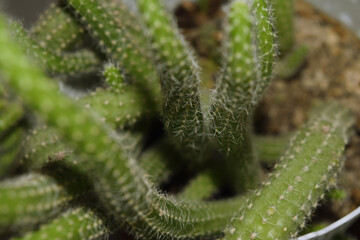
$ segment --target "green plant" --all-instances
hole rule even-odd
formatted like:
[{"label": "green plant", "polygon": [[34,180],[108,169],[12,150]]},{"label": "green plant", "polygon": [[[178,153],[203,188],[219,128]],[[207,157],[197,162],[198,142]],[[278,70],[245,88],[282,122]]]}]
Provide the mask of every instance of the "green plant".
[{"label": "green plant", "polygon": [[[266,0],[241,1],[235,0],[229,4],[222,68],[217,80],[214,93],[208,98],[200,97],[199,70],[192,52],[175,27],[172,19],[158,0],[137,0],[138,13],[133,14],[120,1],[102,0],[66,0],[51,7],[28,34],[18,22],[0,20],[0,51],[1,115],[0,141],[5,147],[19,141],[20,130],[33,128],[23,140],[18,171],[27,171],[26,175],[15,176],[0,183],[0,227],[17,233],[19,238],[32,239],[91,239],[106,238],[109,232],[124,229],[137,238],[150,239],[191,239],[195,238],[256,239],[287,239],[297,234],[326,191],[335,184],[335,179],[342,165],[342,153],[348,138],[353,119],[349,111],[334,103],[315,108],[312,119],[290,140],[290,144],[269,178],[261,184],[261,169],[254,144],[262,144],[261,157],[267,158],[269,141],[255,137],[251,128],[253,112],[271,79],[276,50],[272,8]],[[95,82],[96,90],[86,87],[91,93],[74,100],[59,92],[56,81],[61,81],[77,86],[82,81],[89,79],[89,73],[102,69],[102,81]],[[169,196],[156,188],[172,174],[180,171],[197,176],[176,196]],[[160,115],[166,132],[161,140],[144,150],[146,134],[153,126],[153,119]],[[228,199],[205,201],[225,186],[239,196]],[[1,159],[15,159],[12,154],[20,152],[17,148],[0,152]],[[270,157],[279,156],[280,147]]]}]

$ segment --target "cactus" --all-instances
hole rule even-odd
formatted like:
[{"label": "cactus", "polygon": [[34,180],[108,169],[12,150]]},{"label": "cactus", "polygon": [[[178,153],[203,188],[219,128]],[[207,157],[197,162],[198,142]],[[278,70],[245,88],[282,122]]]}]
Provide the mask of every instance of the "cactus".
[{"label": "cactus", "polygon": [[280,57],[278,65],[275,70],[276,76],[282,78],[287,79],[291,77],[299,71],[306,61],[306,57],[308,52],[308,48],[304,45],[298,46],[295,40],[294,15],[294,2],[285,0],[269,0],[272,4],[274,11],[275,18],[274,23],[275,27],[278,37],[277,41],[278,49]]},{"label": "cactus", "polygon": [[108,231],[104,225],[102,220],[92,212],[81,208],[77,208],[75,209],[68,210],[59,217],[50,223],[42,226],[38,231],[28,233],[24,236],[20,238],[13,238],[18,240],[22,239],[25,240],[54,239],[84,240],[86,239],[91,240],[103,238],[105,239],[108,235]]},{"label": "cactus", "polygon": [[82,36],[85,30],[72,18],[70,14],[63,9],[57,4],[52,4],[44,13],[44,14],[39,17],[38,21],[30,31],[31,36],[33,37],[36,42],[38,42],[41,47],[45,49],[52,49],[56,53],[60,53],[64,51],[68,50],[75,46],[80,41]]},{"label": "cactus", "polygon": [[201,109],[199,87],[198,67],[195,62],[191,52],[175,27],[172,19],[159,1],[150,1],[140,0],[138,5],[144,21],[148,28],[148,31],[152,41],[152,47],[155,52],[155,58],[159,65],[160,79],[164,98],[163,109],[163,115],[165,126],[169,133],[176,139],[178,143],[187,146],[189,152],[199,152],[201,144],[203,140],[204,129],[203,116]]},{"label": "cactus", "polygon": [[289,148],[282,157],[280,162],[276,167],[269,180],[265,181],[262,188],[256,192],[255,196],[250,197],[248,202],[232,220],[227,233],[227,239],[285,239],[289,237],[296,237],[300,228],[305,227],[305,218],[310,215],[312,208],[316,207],[319,200],[324,199],[324,191],[329,189],[335,182],[335,178],[342,163],[341,158],[343,147],[347,140],[343,137],[352,121],[352,117],[346,109],[344,110],[335,105],[330,105],[320,112],[319,116],[311,119],[309,123],[299,131],[292,141]]},{"label": "cactus", "polygon": [[52,74],[78,74],[82,72],[86,72],[93,71],[99,63],[97,56],[93,52],[86,50],[80,50],[76,52],[72,53],[67,53],[59,54],[57,53],[42,47],[36,43],[22,27],[18,22],[14,22],[10,24],[14,30],[13,32],[15,36],[14,37],[21,43],[26,46],[27,49],[33,57],[43,65],[45,69],[49,70]]},{"label": "cactus", "polygon": [[[171,16],[159,0],[137,0],[137,12],[132,12],[119,0],[63,0],[49,8],[29,33],[18,22],[8,21],[0,14],[0,175],[5,177],[0,184],[0,230],[12,230],[16,239],[106,239],[111,232],[126,231],[137,239],[285,239],[296,236],[325,192],[335,185],[336,177],[343,164],[342,152],[348,139],[353,120],[351,114],[344,108],[335,103],[316,108],[312,118],[289,142],[288,137],[276,141],[276,149],[273,141],[255,136],[251,128],[253,113],[271,80],[277,51],[276,32],[280,35],[279,48],[289,50],[293,44],[293,32],[287,29],[283,18],[292,18],[290,11],[281,17],[281,4],[271,5],[268,0],[233,0],[226,9],[227,17],[221,70],[217,77],[215,89],[209,99],[201,96],[199,68],[194,54],[174,24]],[[51,77],[66,76],[69,80],[79,77],[86,81],[85,72],[102,72],[96,79],[96,89],[89,88],[74,99],[64,95]],[[273,161],[280,159],[270,177],[260,185],[261,168],[259,162],[264,159]],[[217,199],[217,194],[225,188],[235,195],[228,199]],[[160,120],[165,133],[150,134]],[[169,185],[177,190],[177,194],[167,193],[160,188]],[[188,184],[173,187],[178,178],[183,179]],[[291,146],[279,157],[288,141]],[[291,55],[287,63],[296,66]],[[28,135],[23,138],[24,128]],[[91,47],[84,42],[92,42]]]},{"label": "cactus", "polygon": [[0,212],[2,216],[0,224],[1,228],[7,227],[18,228],[20,227],[30,229],[36,227],[39,223],[47,221],[63,211],[65,207],[73,198],[73,197],[67,194],[63,186],[56,184],[55,179],[38,174],[34,173],[22,176],[13,179],[3,181],[0,186],[1,206]]}]

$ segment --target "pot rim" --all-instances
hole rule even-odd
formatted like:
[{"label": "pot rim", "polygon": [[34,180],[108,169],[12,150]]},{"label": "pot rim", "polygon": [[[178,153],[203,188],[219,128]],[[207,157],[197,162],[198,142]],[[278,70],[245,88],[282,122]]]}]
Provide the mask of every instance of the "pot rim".
[{"label": "pot rim", "polygon": [[293,239],[294,240],[314,240],[331,239],[331,237],[337,233],[342,232],[344,232],[356,219],[360,217],[360,207],[359,207],[354,210],[345,216],[336,221],[335,222],[320,230],[313,232],[307,234]]}]

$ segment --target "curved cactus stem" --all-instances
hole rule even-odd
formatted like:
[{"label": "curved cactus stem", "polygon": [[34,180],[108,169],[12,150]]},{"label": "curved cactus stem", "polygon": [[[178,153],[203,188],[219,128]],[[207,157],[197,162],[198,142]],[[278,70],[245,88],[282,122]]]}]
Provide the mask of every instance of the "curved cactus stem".
[{"label": "curved cactus stem", "polygon": [[137,97],[144,106],[144,108],[148,108],[148,112],[159,112],[159,105],[157,104],[153,104],[153,102],[147,103],[147,98],[143,96],[143,92],[142,89],[140,89],[136,88],[136,84],[130,83],[125,74],[126,71],[122,70],[121,67],[116,64],[112,63],[107,63],[104,68],[103,75],[107,84],[108,84],[113,92],[118,93],[120,97],[128,92],[133,93],[138,95]]},{"label": "curved cactus stem", "polygon": [[12,227],[15,231],[19,227],[23,229],[31,229],[40,223],[46,222],[60,213],[73,197],[67,194],[64,188],[56,183],[52,178],[37,174],[28,174],[12,179],[6,180],[0,183],[0,228]]},{"label": "curved cactus stem", "polygon": [[290,134],[284,134],[286,135],[276,136],[262,136],[258,135],[254,137],[254,143],[257,155],[258,155],[259,160],[261,163],[274,164],[281,156],[286,149],[288,145],[290,137]]},{"label": "curved cactus stem", "polygon": [[[80,155],[82,163],[77,165],[80,171],[84,174],[91,172],[91,178],[97,193],[104,193],[99,195],[104,206],[118,223],[125,223],[127,227],[131,229],[134,235],[150,238],[175,238],[180,239],[186,237],[204,236],[221,232],[234,210],[244,203],[242,199],[237,199],[230,202],[222,201],[211,203],[179,203],[158,193],[146,179],[141,169],[138,168],[134,160],[126,158],[117,141],[109,134],[107,129],[86,112],[78,107],[67,98],[58,94],[55,85],[41,73],[41,71],[28,61],[18,46],[11,40],[4,23],[0,20],[0,68],[4,77],[18,94],[50,124],[61,130],[61,135]],[[103,149],[109,150],[104,153]]]},{"label": "curved cactus stem", "polygon": [[75,208],[67,211],[57,218],[51,222],[45,225],[42,225],[39,230],[25,234],[25,236],[13,239],[22,240],[45,240],[49,239],[68,240],[93,240],[108,239],[108,231],[103,222],[98,216],[91,211],[85,209],[79,208]]},{"label": "curved cactus stem", "polygon": [[158,76],[155,68],[151,61],[138,48],[134,51],[134,47],[136,47],[131,36],[126,29],[118,25],[113,11],[109,11],[106,7],[97,1],[87,0],[67,0],[70,4],[81,17],[82,20],[91,34],[97,38],[102,51],[110,57],[110,59],[116,60],[130,75],[133,79],[135,85],[139,87],[143,92],[143,96],[146,100],[148,106],[154,106],[160,103],[160,89],[158,85]]},{"label": "curved cactus stem", "polygon": [[305,63],[307,55],[309,50],[307,46],[305,45],[300,45],[302,46],[295,47],[292,51],[287,53],[278,63],[276,66],[275,71],[276,76],[285,79],[291,78],[293,76],[297,73],[298,73],[301,68]]},{"label": "curved cactus stem", "polygon": [[182,199],[191,200],[205,200],[209,198],[218,191],[219,183],[213,175],[211,171],[205,171],[200,173],[197,176],[189,182],[187,186],[184,187],[183,191],[178,194],[178,197]]},{"label": "curved cactus stem", "polygon": [[23,142],[23,149],[21,159],[21,163],[29,170],[36,170],[40,169],[49,163],[60,162],[67,158],[67,161],[72,163],[77,164],[77,158],[71,149],[65,144],[61,140],[58,136],[56,131],[52,127],[43,126],[28,133]]},{"label": "curved cactus stem", "polygon": [[148,177],[154,184],[156,186],[160,185],[163,182],[168,180],[169,176],[180,169],[184,163],[180,156],[179,152],[171,148],[166,141],[161,141],[143,153],[141,155],[139,161],[140,166],[148,176]]},{"label": "curved cactus stem", "polygon": [[[53,143],[52,140],[44,140],[48,135],[53,136],[56,134],[51,132],[49,128],[47,129],[34,131],[28,138],[25,150],[26,159],[24,161],[27,167],[31,169],[37,169],[44,166],[47,164],[60,161],[66,164],[70,164],[74,168],[79,169],[84,162],[81,161],[78,156],[75,156],[71,150],[65,148],[64,145],[59,142]],[[203,224],[210,224],[217,219],[220,221],[215,226],[209,227],[212,233],[219,232],[225,227],[228,220],[233,214],[234,211],[243,204],[244,200],[241,198],[234,198],[234,199],[222,201],[206,203],[198,203],[194,202],[190,203],[177,203],[173,200],[180,212],[175,212],[173,218],[184,218],[184,212],[191,211],[193,215],[199,218],[199,222],[194,225],[199,227],[204,222]],[[140,165],[141,167],[147,161],[164,164],[166,160],[168,165],[169,163],[168,153],[162,149],[156,148],[146,152],[141,156]],[[73,193],[80,193],[86,191],[86,188],[79,187],[77,190],[72,190]],[[198,234],[205,234],[205,229]],[[169,165],[165,166],[165,170],[168,170]],[[155,180],[151,175],[149,180]],[[167,156],[165,161],[163,156]],[[148,175],[144,173],[144,178]],[[156,159],[152,157],[161,157]],[[120,205],[116,205],[118,209]],[[58,138],[52,138],[55,140]],[[60,172],[59,175],[63,175]]]},{"label": "curved cactus stem", "polygon": [[152,46],[155,51],[155,56],[161,67],[159,68],[162,92],[164,97],[163,110],[163,117],[167,131],[179,143],[186,148],[190,155],[199,152],[201,143],[203,142],[204,133],[205,129],[203,119],[203,115],[201,109],[199,87],[200,80],[198,76],[198,68],[188,46],[182,38],[178,31],[177,27],[173,25],[173,20],[168,14],[164,7],[158,0],[138,0],[137,2],[152,41]]},{"label": "curved cactus stem", "polygon": [[84,29],[75,21],[72,16],[57,4],[53,3],[40,17],[30,31],[30,33],[34,41],[38,42],[39,46],[45,49],[50,49],[54,52],[58,54],[64,51],[71,49],[81,38],[84,33]]},{"label": "curved cactus stem", "polygon": [[254,94],[253,102],[259,101],[270,82],[273,76],[272,69],[273,71],[273,64],[277,53],[277,49],[274,43],[276,36],[274,32],[274,27],[273,20],[274,22],[273,10],[268,0],[253,0],[253,14],[255,15],[256,25],[256,30],[257,32],[255,41],[256,41],[257,50],[256,52],[258,69],[260,70],[259,77],[260,77],[256,87],[256,94]]},{"label": "curved cactus stem", "polygon": [[227,228],[225,239],[288,239],[296,236],[299,230],[305,226],[305,220],[311,216],[312,209],[316,207],[319,201],[324,198],[324,192],[335,185],[337,174],[343,164],[342,156],[344,147],[348,140],[348,134],[350,127],[354,121],[353,117],[346,108],[335,104],[329,104],[325,108],[304,127],[300,130],[291,142],[290,146],[281,159],[281,162],[277,165],[269,180],[263,182],[263,188],[257,191],[247,205],[240,209],[239,213],[232,219],[230,227]]},{"label": "curved cactus stem", "polygon": [[122,0],[105,0],[104,5],[107,10],[112,13],[116,22],[117,22],[119,27],[126,29],[132,41],[150,61],[154,58],[150,47],[150,42],[143,25],[138,14],[127,7]]},{"label": "curved cactus stem", "polygon": [[[75,154],[73,149],[62,141],[58,136],[58,133],[51,127],[44,126],[40,128],[35,129],[28,133],[23,143],[23,149],[21,157],[21,161],[28,170],[38,170],[51,163],[62,162],[69,163],[74,166],[80,163],[79,157]],[[120,144],[124,152],[129,156],[138,156],[142,146],[141,141],[142,143],[143,137],[139,134],[126,131],[122,131],[115,135],[114,136]]]},{"label": "curved cactus stem", "polygon": [[289,53],[292,49],[294,45],[295,41],[294,18],[293,19],[294,13],[294,4],[293,0],[269,0],[273,9],[274,13],[274,23],[275,29],[277,33],[277,43],[279,51],[281,55],[285,55]]},{"label": "curved cactus stem", "polygon": [[15,21],[11,21],[10,23],[15,40],[22,44],[27,50],[30,56],[31,56],[42,65],[44,69],[53,74],[67,74],[71,75],[83,73],[90,72],[94,71],[96,67],[100,64],[100,60],[95,54],[94,52],[87,50],[79,50],[73,53],[56,53],[42,47],[34,41],[26,31],[21,25],[21,24]]},{"label": "curved cactus stem", "polygon": [[255,0],[253,1],[233,1],[229,7],[229,25],[227,31],[228,44],[225,46],[224,61],[222,72],[216,83],[216,90],[213,97],[211,109],[211,122],[214,135],[220,149],[227,159],[223,165],[227,174],[226,179],[233,187],[236,191],[242,191],[254,187],[259,179],[259,166],[257,160],[254,156],[253,152],[250,122],[254,107],[263,91],[268,84],[271,77],[271,72],[273,57],[273,34],[270,20],[271,10],[266,0]]},{"label": "curved cactus stem", "polygon": [[[92,36],[96,38],[104,53],[121,67],[110,65],[103,72],[113,92],[101,90],[76,102],[60,94],[57,87],[26,55],[24,50],[13,40],[10,29],[0,14],[0,76],[31,110],[35,111],[49,127],[34,133],[26,140],[24,161],[29,169],[48,170],[53,178],[33,173],[14,179],[0,182],[0,227],[33,226],[57,215],[73,200],[88,192],[91,196],[83,202],[86,206],[94,203],[115,227],[123,226],[136,238],[146,239],[175,240],[221,238],[226,225],[225,239],[288,239],[297,235],[298,229],[304,226],[306,218],[331,186],[342,164],[339,159],[348,137],[348,130],[353,120],[347,110],[331,103],[315,117],[291,140],[290,147],[262,188],[244,197],[208,202],[198,200],[207,197],[214,191],[217,184],[208,171],[199,175],[184,193],[186,199],[180,201],[159,191],[145,172],[155,175],[154,182],[158,183],[168,176],[171,162],[163,160],[164,153],[155,148],[140,156],[141,135],[119,132],[113,129],[130,125],[149,109],[151,114],[159,109],[160,90],[156,84],[158,73],[152,63],[152,54],[147,45],[148,37],[137,20],[132,29],[131,22],[136,20],[123,9],[118,9],[110,1],[84,0],[66,0]],[[230,7],[228,38],[230,42],[225,49],[225,61],[211,109],[213,133],[226,159],[224,166],[228,175],[226,179],[234,188],[242,190],[253,187],[257,178],[257,162],[252,150],[251,119],[254,107],[268,85],[271,78],[275,50],[271,8],[266,0],[234,0]],[[162,91],[165,95],[163,113],[169,135],[184,147],[186,153],[191,156],[206,151],[199,146],[213,143],[203,141],[207,134],[207,123],[201,110],[197,67],[189,51],[170,18],[157,0],[138,0],[139,9],[143,14],[160,68]],[[29,233],[24,239],[60,238],[67,239],[96,239],[106,237],[107,231],[99,217],[84,208],[79,208],[68,212],[53,222],[43,226],[38,232]],[[51,62],[41,64],[60,69],[68,74],[78,70],[79,62],[69,62],[75,66],[60,65],[65,55],[55,54],[37,45],[16,22],[12,26],[23,44],[42,59]],[[126,102],[126,111],[119,110],[119,102],[123,97]],[[0,115],[7,109],[7,103],[0,101]],[[117,126],[116,117],[118,113],[131,115],[120,119]],[[85,110],[81,105],[92,107],[94,111]],[[209,188],[200,193],[199,188],[205,185]],[[5,140],[0,131],[0,141]],[[11,137],[10,131],[3,136]],[[0,95],[5,94],[2,87]]]},{"label": "curved cactus stem", "polygon": [[133,125],[138,122],[141,117],[150,117],[155,115],[155,110],[147,107],[146,102],[141,93],[137,89],[127,85],[125,92],[118,94],[104,90],[99,90],[88,96],[86,96],[78,100],[78,103],[85,108],[90,110],[97,115],[100,120],[105,123],[113,129],[122,129],[125,127]]}]

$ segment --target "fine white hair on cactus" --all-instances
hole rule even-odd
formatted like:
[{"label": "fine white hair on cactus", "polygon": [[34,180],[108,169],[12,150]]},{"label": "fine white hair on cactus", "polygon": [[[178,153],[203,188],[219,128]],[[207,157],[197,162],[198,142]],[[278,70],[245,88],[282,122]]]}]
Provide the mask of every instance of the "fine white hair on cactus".
[{"label": "fine white hair on cactus", "polygon": [[[0,126],[0,156],[13,160],[16,154],[21,155],[21,171],[27,170],[29,174],[0,182],[0,228],[22,225],[24,218],[37,225],[46,220],[50,220],[36,231],[29,232],[23,236],[29,239],[54,238],[93,239],[106,238],[108,231],[124,230],[136,238],[155,239],[286,239],[296,236],[324,195],[335,183],[335,179],[343,163],[341,155],[348,138],[353,119],[346,109],[332,102],[315,110],[316,114],[290,141],[290,147],[283,155],[268,178],[258,188],[261,169],[253,145],[257,141],[251,127],[254,110],[273,76],[272,71],[276,53],[273,8],[268,0],[233,0],[227,6],[225,35],[221,70],[208,109],[201,102],[199,68],[195,55],[176,26],[175,22],[160,0],[137,0],[137,11],[133,12],[118,0],[64,0],[50,8],[44,19],[39,21],[40,27],[28,33],[17,23],[7,24],[0,15],[0,85],[0,114],[6,113],[5,124]],[[59,92],[57,84],[44,73],[65,75],[76,86],[76,76],[90,65],[96,68],[104,80],[96,79],[99,88],[87,88],[89,93],[78,99],[70,99]],[[172,178],[171,174],[195,176],[176,197],[158,189],[165,179]],[[159,145],[149,144],[147,134],[155,126],[160,120],[165,130]],[[288,141],[288,136],[273,153],[275,141],[268,139],[266,155],[274,154],[277,159]],[[245,193],[228,199],[208,201],[221,189],[236,194]],[[22,151],[8,146],[19,142],[19,131],[30,128],[34,130],[29,132],[21,147]],[[63,31],[72,33],[70,37],[52,39]],[[70,23],[57,26],[57,19]],[[48,36],[45,29],[54,29]],[[69,50],[70,57],[63,52]]]}]

